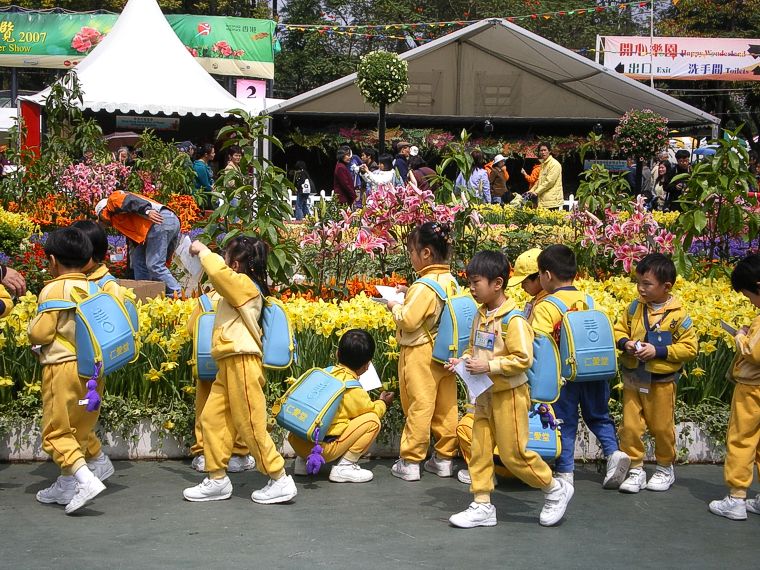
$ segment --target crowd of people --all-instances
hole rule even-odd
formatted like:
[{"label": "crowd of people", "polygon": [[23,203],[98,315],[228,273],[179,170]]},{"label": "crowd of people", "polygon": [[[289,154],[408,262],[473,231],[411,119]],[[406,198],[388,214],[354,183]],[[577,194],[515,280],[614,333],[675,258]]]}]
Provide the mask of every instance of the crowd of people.
[{"label": "crowd of people", "polygon": [[[607,461],[602,487],[627,493],[666,492],[675,482],[675,385],[684,364],[698,356],[697,335],[683,304],[671,291],[678,275],[671,259],[661,254],[649,254],[636,265],[636,300],[616,319],[614,334],[624,384],[622,424],[617,432],[609,411],[610,383],[605,379],[565,382],[554,408],[561,425],[561,452],[553,467],[528,447],[531,394],[527,376],[534,360],[534,335],[555,336],[566,324],[562,307],[590,307],[589,296],[575,286],[577,266],[574,252],[564,244],[526,251],[516,259],[514,269],[501,251],[480,251],[465,268],[471,295],[479,305],[466,349],[460,358],[435,359],[434,344],[445,302],[435,290],[459,291],[449,263],[453,245],[449,225],[429,221],[411,231],[406,244],[418,281],[399,289],[404,301],[386,303],[397,326],[399,394],[405,421],[400,443],[400,456],[391,469],[392,476],[409,483],[421,479],[422,471],[468,483],[474,498],[468,508],[449,517],[450,525],[465,528],[497,525],[496,510],[491,501],[496,462],[530,486],[541,490],[546,498],[538,522],[547,527],[560,522],[575,492],[573,472],[576,433],[580,416],[599,441]],[[208,473],[200,484],[183,489],[183,497],[191,503],[229,499],[233,485],[228,473],[257,468],[269,481],[250,498],[261,505],[293,501],[299,491],[269,433],[261,323],[263,298],[270,294],[266,245],[256,237],[236,236],[220,255],[196,241],[189,247],[207,273],[216,305],[210,352],[219,367],[213,383],[198,379],[193,468]],[[38,314],[29,324],[29,338],[42,364],[42,445],[61,470],[53,485],[36,493],[39,502],[64,505],[66,514],[76,512],[101,493],[114,470],[94,431],[99,410],[84,406],[94,388],[77,373],[78,349],[72,310],[55,306]],[[297,455],[292,475],[305,476],[314,453],[332,464],[328,480],[338,483],[372,481],[373,473],[358,463],[378,435],[383,417],[396,395],[384,390],[374,402],[355,380],[370,367],[376,348],[369,332],[354,328],[341,336],[331,375],[349,386],[320,447],[291,433],[290,442]],[[760,441],[760,317],[734,334],[738,352],[729,372],[736,383],[727,438],[725,474],[729,495],[708,505],[711,512],[730,519],[743,520],[747,512],[760,513],[760,497],[747,498]],[[101,225],[86,222],[52,232],[44,246],[53,278],[39,295],[40,303],[62,299],[109,273],[103,261],[107,244]],[[487,374],[493,385],[473,400],[474,412],[459,419],[454,368],[463,365],[469,374]],[[752,254],[738,263],[731,276],[732,287],[760,309],[760,256]],[[643,435],[648,430],[654,437],[656,464],[650,478],[645,471]],[[533,297],[521,310],[509,292],[519,285]],[[126,196],[121,200],[121,210],[157,211]],[[13,305],[10,294],[0,286],[0,312],[7,313]],[[2,281],[18,295],[19,285],[7,269]],[[207,309],[200,300],[188,327]],[[463,456],[467,467],[455,472],[455,457]],[[113,296],[124,296],[123,288],[111,281]]]}]

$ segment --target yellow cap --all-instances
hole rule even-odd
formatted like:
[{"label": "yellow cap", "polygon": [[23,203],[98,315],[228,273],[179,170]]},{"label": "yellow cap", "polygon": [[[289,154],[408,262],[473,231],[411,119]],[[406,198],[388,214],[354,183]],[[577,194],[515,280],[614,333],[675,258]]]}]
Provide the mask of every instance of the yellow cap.
[{"label": "yellow cap", "polygon": [[532,248],[519,255],[515,261],[513,274],[508,281],[508,287],[516,286],[520,284],[529,276],[539,272],[537,263],[537,259],[542,250],[538,248]]}]

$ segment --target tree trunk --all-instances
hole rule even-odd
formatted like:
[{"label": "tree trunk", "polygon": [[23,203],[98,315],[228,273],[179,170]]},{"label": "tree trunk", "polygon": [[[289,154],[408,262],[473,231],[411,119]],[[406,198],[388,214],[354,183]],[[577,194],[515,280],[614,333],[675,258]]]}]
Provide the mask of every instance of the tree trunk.
[{"label": "tree trunk", "polygon": [[385,103],[380,103],[379,108],[379,114],[378,131],[379,139],[378,156],[385,154],[385,134],[386,130],[385,107]]}]

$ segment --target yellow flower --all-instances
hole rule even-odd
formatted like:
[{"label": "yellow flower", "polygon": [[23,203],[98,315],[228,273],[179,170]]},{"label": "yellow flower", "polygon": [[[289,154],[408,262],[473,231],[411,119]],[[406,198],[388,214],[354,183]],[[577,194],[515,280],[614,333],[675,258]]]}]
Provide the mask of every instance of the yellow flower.
[{"label": "yellow flower", "polygon": [[691,369],[690,374],[694,376],[695,377],[701,377],[705,376],[705,370],[699,367],[693,367],[695,368]]},{"label": "yellow flower", "polygon": [[24,383],[26,388],[24,389],[28,393],[37,393],[41,392],[41,382],[29,383],[25,381]]},{"label": "yellow flower", "polygon": [[196,390],[196,388],[197,387],[189,385],[191,386],[186,386],[182,387],[182,391],[186,393],[187,394],[195,394]]},{"label": "yellow flower", "polygon": [[168,420],[165,423],[164,421],[163,427],[167,430],[171,430],[173,429],[175,425],[172,421]]},{"label": "yellow flower", "polygon": [[151,367],[150,371],[144,374],[144,378],[152,382],[156,382],[163,378],[163,372],[157,370]]},{"label": "yellow flower", "polygon": [[175,369],[179,366],[177,362],[162,362],[160,366],[161,373],[162,372],[167,372]]},{"label": "yellow flower", "polygon": [[0,377],[0,387],[7,387],[12,386],[14,385],[14,381],[9,377]]}]

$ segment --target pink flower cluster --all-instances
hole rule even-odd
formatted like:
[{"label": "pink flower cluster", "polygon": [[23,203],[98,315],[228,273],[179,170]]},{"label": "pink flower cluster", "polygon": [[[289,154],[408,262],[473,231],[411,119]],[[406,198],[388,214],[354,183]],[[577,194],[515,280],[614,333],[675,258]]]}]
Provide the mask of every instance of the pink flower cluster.
[{"label": "pink flower cluster", "polygon": [[444,148],[455,139],[454,135],[450,133],[432,133],[426,137],[426,141],[429,146],[440,150]]},{"label": "pink flower cluster", "polygon": [[630,272],[636,263],[648,254],[656,252],[670,254],[675,250],[674,240],[675,236],[657,223],[650,212],[646,211],[644,196],[639,196],[634,204],[634,211],[628,219],[623,220],[620,212],[605,211],[605,220],[601,221],[591,213],[580,211],[574,212],[573,218],[584,226],[581,246],[585,248],[594,247],[613,260],[613,265],[621,265],[626,272]]},{"label": "pink flower cluster", "polygon": [[626,156],[648,158],[666,145],[668,136],[667,119],[649,109],[639,110],[632,109],[622,116],[615,130],[615,141],[621,152]]},{"label": "pink flower cluster", "polygon": [[106,35],[93,28],[85,26],[72,38],[71,47],[80,53],[87,53],[97,45]]},{"label": "pink flower cluster", "polygon": [[245,50],[233,50],[229,43],[226,41],[217,41],[212,47],[212,51],[219,54],[223,57],[241,57],[245,54]]},{"label": "pink flower cluster", "polygon": [[76,198],[92,208],[100,200],[106,197],[123,184],[132,170],[119,162],[112,162],[107,164],[94,164],[90,165],[82,163],[69,165],[58,178],[58,183],[65,193],[72,197]]},{"label": "pink flower cluster", "polygon": [[360,228],[353,239],[351,230],[360,220],[358,212],[347,209],[341,212],[341,219],[336,221],[330,220],[317,223],[312,232],[304,236],[301,242],[301,246],[313,245],[319,247],[320,251],[319,255],[321,259],[335,257],[341,253],[348,250],[354,251],[359,250],[374,258],[375,253],[384,251],[389,244],[386,240],[374,234],[367,228]]}]

